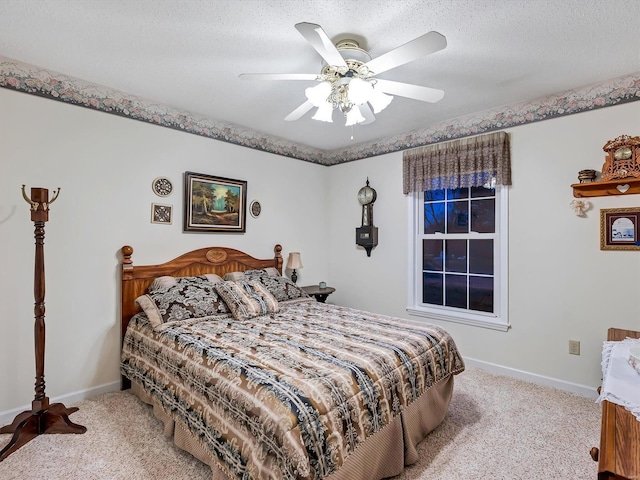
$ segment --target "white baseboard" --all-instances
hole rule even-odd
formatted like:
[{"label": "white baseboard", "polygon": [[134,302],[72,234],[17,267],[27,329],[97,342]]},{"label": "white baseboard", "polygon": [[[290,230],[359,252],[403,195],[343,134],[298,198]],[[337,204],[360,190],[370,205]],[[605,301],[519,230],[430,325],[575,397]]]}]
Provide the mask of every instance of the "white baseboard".
[{"label": "white baseboard", "polygon": [[[76,403],[86,399],[94,397],[101,394],[119,390],[120,388],[120,382],[118,381],[74,392],[50,399],[50,403],[55,403],[60,402],[69,407]],[[0,426],[8,425],[13,422],[14,418],[23,411],[31,410],[31,404],[28,404],[15,409],[0,412]]]},{"label": "white baseboard", "polygon": [[539,385],[550,387],[576,394],[588,398],[597,399],[598,395],[597,391],[595,387],[573,383],[558,379],[495,364],[471,358],[463,357],[466,365],[479,368],[494,373],[522,380]]}]

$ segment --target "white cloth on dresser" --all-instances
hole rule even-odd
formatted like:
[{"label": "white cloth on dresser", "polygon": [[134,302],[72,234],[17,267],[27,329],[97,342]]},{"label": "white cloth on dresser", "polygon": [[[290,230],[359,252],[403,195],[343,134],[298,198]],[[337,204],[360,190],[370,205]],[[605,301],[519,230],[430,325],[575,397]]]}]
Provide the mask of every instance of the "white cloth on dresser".
[{"label": "white cloth on dresser", "polygon": [[630,347],[640,346],[640,339],[628,338],[622,341],[606,341],[603,346],[602,359],[603,380],[600,395],[597,401],[601,402],[605,400],[623,406],[640,420],[640,374],[628,363]]}]

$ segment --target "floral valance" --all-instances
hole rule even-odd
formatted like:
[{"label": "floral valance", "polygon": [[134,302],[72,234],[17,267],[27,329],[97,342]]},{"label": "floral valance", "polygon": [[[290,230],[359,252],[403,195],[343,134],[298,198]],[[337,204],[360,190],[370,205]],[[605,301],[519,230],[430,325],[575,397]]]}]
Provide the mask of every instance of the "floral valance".
[{"label": "floral valance", "polygon": [[482,186],[488,184],[511,185],[511,169],[509,136],[505,131],[493,133],[436,144],[405,151],[403,155],[403,190],[405,194],[437,189]]}]

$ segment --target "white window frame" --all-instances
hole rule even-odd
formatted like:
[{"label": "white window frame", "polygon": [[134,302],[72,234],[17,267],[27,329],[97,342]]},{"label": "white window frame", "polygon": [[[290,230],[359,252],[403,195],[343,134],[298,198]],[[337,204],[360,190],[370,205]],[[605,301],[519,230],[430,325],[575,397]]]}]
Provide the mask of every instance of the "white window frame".
[{"label": "white window frame", "polygon": [[[409,282],[407,310],[409,314],[435,320],[445,321],[486,328],[506,332],[510,327],[508,314],[508,187],[497,185],[495,193],[497,211],[496,216],[496,233],[494,240],[494,300],[495,313],[489,313],[473,311],[443,306],[437,306],[422,303],[422,243],[424,227],[424,192],[414,192],[408,195],[408,207],[409,245],[408,266]],[[466,234],[460,238],[469,238]]]}]

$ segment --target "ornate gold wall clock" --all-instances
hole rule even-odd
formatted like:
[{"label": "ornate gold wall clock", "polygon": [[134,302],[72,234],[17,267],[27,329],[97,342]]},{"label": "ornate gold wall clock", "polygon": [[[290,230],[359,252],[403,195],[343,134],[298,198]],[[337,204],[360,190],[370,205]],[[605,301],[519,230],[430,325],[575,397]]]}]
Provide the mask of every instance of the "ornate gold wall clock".
[{"label": "ornate gold wall clock", "polygon": [[601,177],[603,181],[613,180],[627,178],[631,177],[640,178],[640,136],[633,137],[626,135],[621,135],[615,139],[607,142],[602,149],[607,153],[605,161],[602,168],[602,173]]}]

